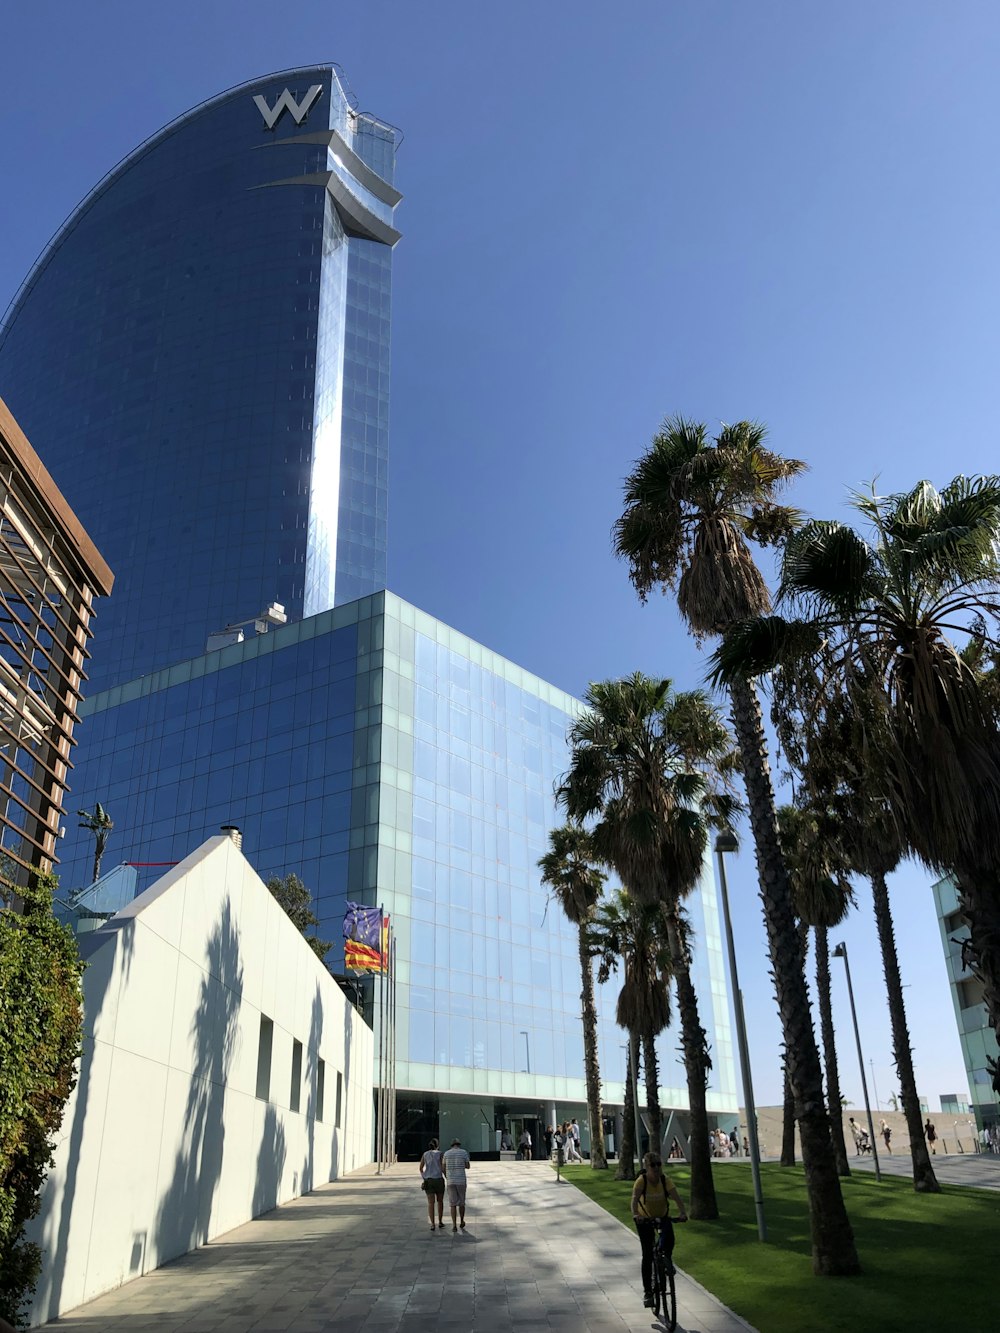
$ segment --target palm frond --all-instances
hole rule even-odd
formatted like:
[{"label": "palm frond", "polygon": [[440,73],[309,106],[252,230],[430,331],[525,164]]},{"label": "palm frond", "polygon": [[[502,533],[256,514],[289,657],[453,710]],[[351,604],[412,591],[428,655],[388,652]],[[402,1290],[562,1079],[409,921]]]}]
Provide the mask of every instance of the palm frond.
[{"label": "palm frond", "polygon": [[718,647],[711,657],[709,679],[714,686],[727,685],[736,680],[752,678],[768,673],[783,665],[800,662],[818,652],[822,643],[822,635],[814,625],[805,621],[787,620],[778,616],[768,616],[735,624],[723,635]]},{"label": "palm frond", "polygon": [[842,613],[860,607],[871,591],[875,565],[873,554],[867,545],[850,527],[836,522],[812,521],[788,538],[784,549],[778,598],[779,602],[795,599],[820,608],[830,605]]}]

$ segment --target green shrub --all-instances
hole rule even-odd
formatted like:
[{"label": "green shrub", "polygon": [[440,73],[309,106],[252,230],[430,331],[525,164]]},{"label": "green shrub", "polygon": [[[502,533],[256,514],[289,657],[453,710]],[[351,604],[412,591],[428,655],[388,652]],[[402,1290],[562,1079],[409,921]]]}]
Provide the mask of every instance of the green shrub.
[{"label": "green shrub", "polygon": [[52,1161],[54,1139],[62,1121],[65,1104],[75,1085],[82,1030],[81,962],[73,933],[54,918],[51,901],[58,881],[53,874],[37,874],[24,890],[20,912],[8,903],[0,906],[0,1316],[21,1327],[42,1266],[40,1247],[24,1239],[24,1226],[38,1212],[41,1186]]}]

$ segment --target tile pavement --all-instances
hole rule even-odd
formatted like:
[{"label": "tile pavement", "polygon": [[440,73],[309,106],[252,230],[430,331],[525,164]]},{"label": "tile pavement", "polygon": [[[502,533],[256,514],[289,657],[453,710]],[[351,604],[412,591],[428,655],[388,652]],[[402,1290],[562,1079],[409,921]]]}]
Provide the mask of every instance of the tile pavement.
[{"label": "tile pavement", "polygon": [[[229,1233],[201,1249],[70,1312],[46,1327],[80,1333],[131,1333],[164,1329],[185,1333],[627,1333],[664,1328],[642,1305],[638,1243],[633,1233],[566,1182],[559,1183],[546,1163],[474,1163],[470,1174],[466,1233],[430,1232],[415,1165],[398,1165],[380,1178],[368,1170],[337,1181]],[[678,1329],[688,1333],[747,1333],[749,1326],[683,1273],[678,1274]],[[683,1231],[678,1235],[678,1257],[682,1263]]]}]

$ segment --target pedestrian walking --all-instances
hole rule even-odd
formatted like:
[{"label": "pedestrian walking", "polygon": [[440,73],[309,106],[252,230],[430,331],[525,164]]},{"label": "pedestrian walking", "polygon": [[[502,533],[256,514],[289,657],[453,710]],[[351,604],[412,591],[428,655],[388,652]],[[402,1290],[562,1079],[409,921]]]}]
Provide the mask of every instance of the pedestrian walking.
[{"label": "pedestrian walking", "polygon": [[525,1128],[520,1135],[518,1146],[518,1155],[520,1159],[526,1161],[531,1159],[532,1140],[529,1132]]},{"label": "pedestrian walking", "polygon": [[466,1228],[465,1218],[467,1183],[466,1173],[472,1167],[468,1152],[462,1148],[460,1140],[456,1138],[443,1156],[442,1163],[444,1176],[446,1180],[448,1197],[454,1234],[459,1231],[459,1219],[461,1230]]},{"label": "pedestrian walking", "polygon": [[936,1155],[936,1129],[934,1125],[930,1120],[928,1116],[925,1122],[924,1130],[928,1145],[933,1155]]},{"label": "pedestrian walking", "polygon": [[554,1131],[552,1126],[547,1126],[544,1132],[545,1151],[546,1159],[550,1159],[552,1154],[553,1141],[554,1137]]},{"label": "pedestrian walking", "polygon": [[565,1164],[565,1152],[566,1138],[563,1125],[558,1125],[554,1133],[553,1137],[556,1153],[557,1168],[561,1169]]},{"label": "pedestrian walking", "polygon": [[563,1126],[563,1133],[566,1152],[566,1157],[567,1163],[582,1162],[582,1158],[578,1150],[577,1143],[572,1133],[572,1129],[569,1122],[565,1122]]},{"label": "pedestrian walking", "polygon": [[428,1216],[431,1232],[435,1231],[435,1201],[437,1210],[437,1228],[443,1230],[443,1205],[445,1186],[442,1164],[442,1155],[438,1147],[438,1140],[433,1137],[421,1158],[419,1167],[422,1183],[421,1187],[426,1193]]},{"label": "pedestrian walking", "polygon": [[570,1132],[572,1136],[574,1144],[574,1150],[577,1157],[582,1161],[581,1144],[581,1133],[579,1125],[576,1118],[572,1118],[570,1126]]},{"label": "pedestrian walking", "polygon": [[849,1119],[849,1127],[855,1144],[857,1156],[860,1157],[862,1149],[861,1131],[852,1115]]},{"label": "pedestrian walking", "polygon": [[886,1150],[890,1155],[892,1154],[891,1143],[891,1139],[892,1131],[884,1117],[880,1121],[880,1131],[885,1143]]}]

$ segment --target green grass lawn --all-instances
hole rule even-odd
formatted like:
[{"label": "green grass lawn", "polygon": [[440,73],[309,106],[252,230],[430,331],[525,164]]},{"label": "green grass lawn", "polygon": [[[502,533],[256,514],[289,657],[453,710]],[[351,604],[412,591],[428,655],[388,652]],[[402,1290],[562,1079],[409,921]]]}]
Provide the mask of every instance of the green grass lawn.
[{"label": "green grass lawn", "polygon": [[[897,1330],[960,1330],[964,1333],[992,1333],[1000,1327],[995,1268],[1000,1268],[1000,1192],[944,1186],[941,1196],[917,1196],[909,1180],[858,1173],[842,1183],[863,1269],[861,1277],[833,1279],[813,1277],[803,1168],[761,1167],[768,1243],[758,1242],[750,1170],[736,1163],[714,1169],[721,1219],[676,1227],[675,1263],[763,1333],[810,1333],[829,1330],[856,1333],[893,1333]],[[629,1226],[630,1183],[614,1181],[614,1165],[606,1172],[595,1172],[588,1166],[563,1168],[567,1179]],[[687,1167],[667,1168],[686,1204],[689,1197]]]}]

